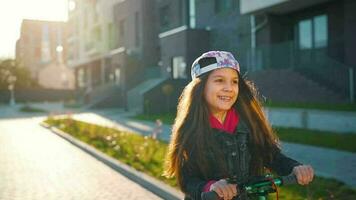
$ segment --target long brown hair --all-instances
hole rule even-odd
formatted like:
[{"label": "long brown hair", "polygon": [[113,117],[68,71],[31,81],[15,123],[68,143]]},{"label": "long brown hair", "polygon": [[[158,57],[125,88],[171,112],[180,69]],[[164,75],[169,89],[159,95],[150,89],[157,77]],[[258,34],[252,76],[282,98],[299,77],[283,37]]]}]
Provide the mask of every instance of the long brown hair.
[{"label": "long brown hair", "polygon": [[[166,158],[164,175],[167,177],[177,177],[179,186],[182,187],[182,167],[192,156],[193,150],[195,154],[193,162],[197,164],[198,170],[204,178],[209,177],[211,170],[206,154],[212,149],[219,154],[223,153],[217,148],[209,122],[209,110],[203,94],[208,77],[210,73],[206,74],[193,80],[185,87],[179,99],[177,110],[177,115],[173,126],[171,138]],[[252,154],[251,169],[250,167],[251,175],[259,175],[264,172],[263,163],[271,159],[273,152],[279,149],[278,144],[278,139],[273,131],[264,114],[261,105],[257,96],[257,91],[252,83],[239,75],[239,92],[237,100],[233,105],[241,117],[245,120],[247,125],[250,130],[250,135],[249,148]],[[219,167],[226,172],[226,166],[221,164],[220,159],[224,156],[217,156]]]}]

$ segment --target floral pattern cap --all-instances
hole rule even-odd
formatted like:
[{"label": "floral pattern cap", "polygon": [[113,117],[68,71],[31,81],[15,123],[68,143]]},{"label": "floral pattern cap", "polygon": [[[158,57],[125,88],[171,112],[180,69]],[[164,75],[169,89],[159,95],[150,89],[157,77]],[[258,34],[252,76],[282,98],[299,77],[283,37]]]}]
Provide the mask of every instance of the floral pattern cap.
[{"label": "floral pattern cap", "polygon": [[[240,67],[238,62],[230,52],[222,51],[211,51],[204,53],[194,61],[192,65],[191,72],[192,79],[194,79],[198,77],[203,74],[216,69],[223,68],[230,68],[234,69],[240,73]],[[216,62],[206,66],[200,66],[199,61],[203,58],[208,58],[208,57],[217,59],[216,60]]]}]

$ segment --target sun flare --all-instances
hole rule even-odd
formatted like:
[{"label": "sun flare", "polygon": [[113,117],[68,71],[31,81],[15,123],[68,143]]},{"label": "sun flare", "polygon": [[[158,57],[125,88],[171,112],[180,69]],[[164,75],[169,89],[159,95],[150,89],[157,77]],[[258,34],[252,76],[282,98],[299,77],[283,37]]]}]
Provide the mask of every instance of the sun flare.
[{"label": "sun flare", "polygon": [[2,29],[0,40],[0,57],[14,57],[15,51],[15,45],[16,41],[19,37],[21,23],[23,19],[35,19],[39,20],[60,21],[67,21],[68,0],[12,0],[2,2],[0,8],[0,26]]}]

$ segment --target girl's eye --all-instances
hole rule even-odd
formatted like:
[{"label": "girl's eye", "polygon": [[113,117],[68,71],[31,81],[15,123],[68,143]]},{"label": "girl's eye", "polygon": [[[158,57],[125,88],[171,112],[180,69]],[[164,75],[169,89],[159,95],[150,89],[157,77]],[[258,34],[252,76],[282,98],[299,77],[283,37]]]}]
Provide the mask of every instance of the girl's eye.
[{"label": "girl's eye", "polygon": [[238,80],[234,80],[233,82],[234,84],[238,84]]},{"label": "girl's eye", "polygon": [[215,82],[222,82],[224,80],[220,79],[216,79]]}]

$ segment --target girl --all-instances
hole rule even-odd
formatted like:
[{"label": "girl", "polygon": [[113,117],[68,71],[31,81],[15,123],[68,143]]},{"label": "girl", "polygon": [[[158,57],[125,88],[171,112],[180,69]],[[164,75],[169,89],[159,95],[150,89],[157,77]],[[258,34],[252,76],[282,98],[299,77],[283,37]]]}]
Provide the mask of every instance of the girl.
[{"label": "girl", "polygon": [[267,120],[257,99],[256,91],[250,82],[241,77],[239,65],[231,53],[222,51],[210,51],[197,58],[192,65],[191,74],[192,80],[185,88],[179,100],[175,122],[173,126],[172,135],[166,160],[166,167],[165,174],[168,178],[176,175],[180,189],[185,193],[185,199],[201,199],[201,192],[214,191],[224,200],[231,199],[249,199],[245,193],[238,194],[235,184],[229,184],[226,178],[234,178],[240,183],[246,182],[249,178],[263,174],[268,170],[272,170],[279,175],[295,174],[299,184],[306,185],[313,180],[313,170],[311,166],[303,165],[296,161],[283,155],[279,146],[278,139]]}]

